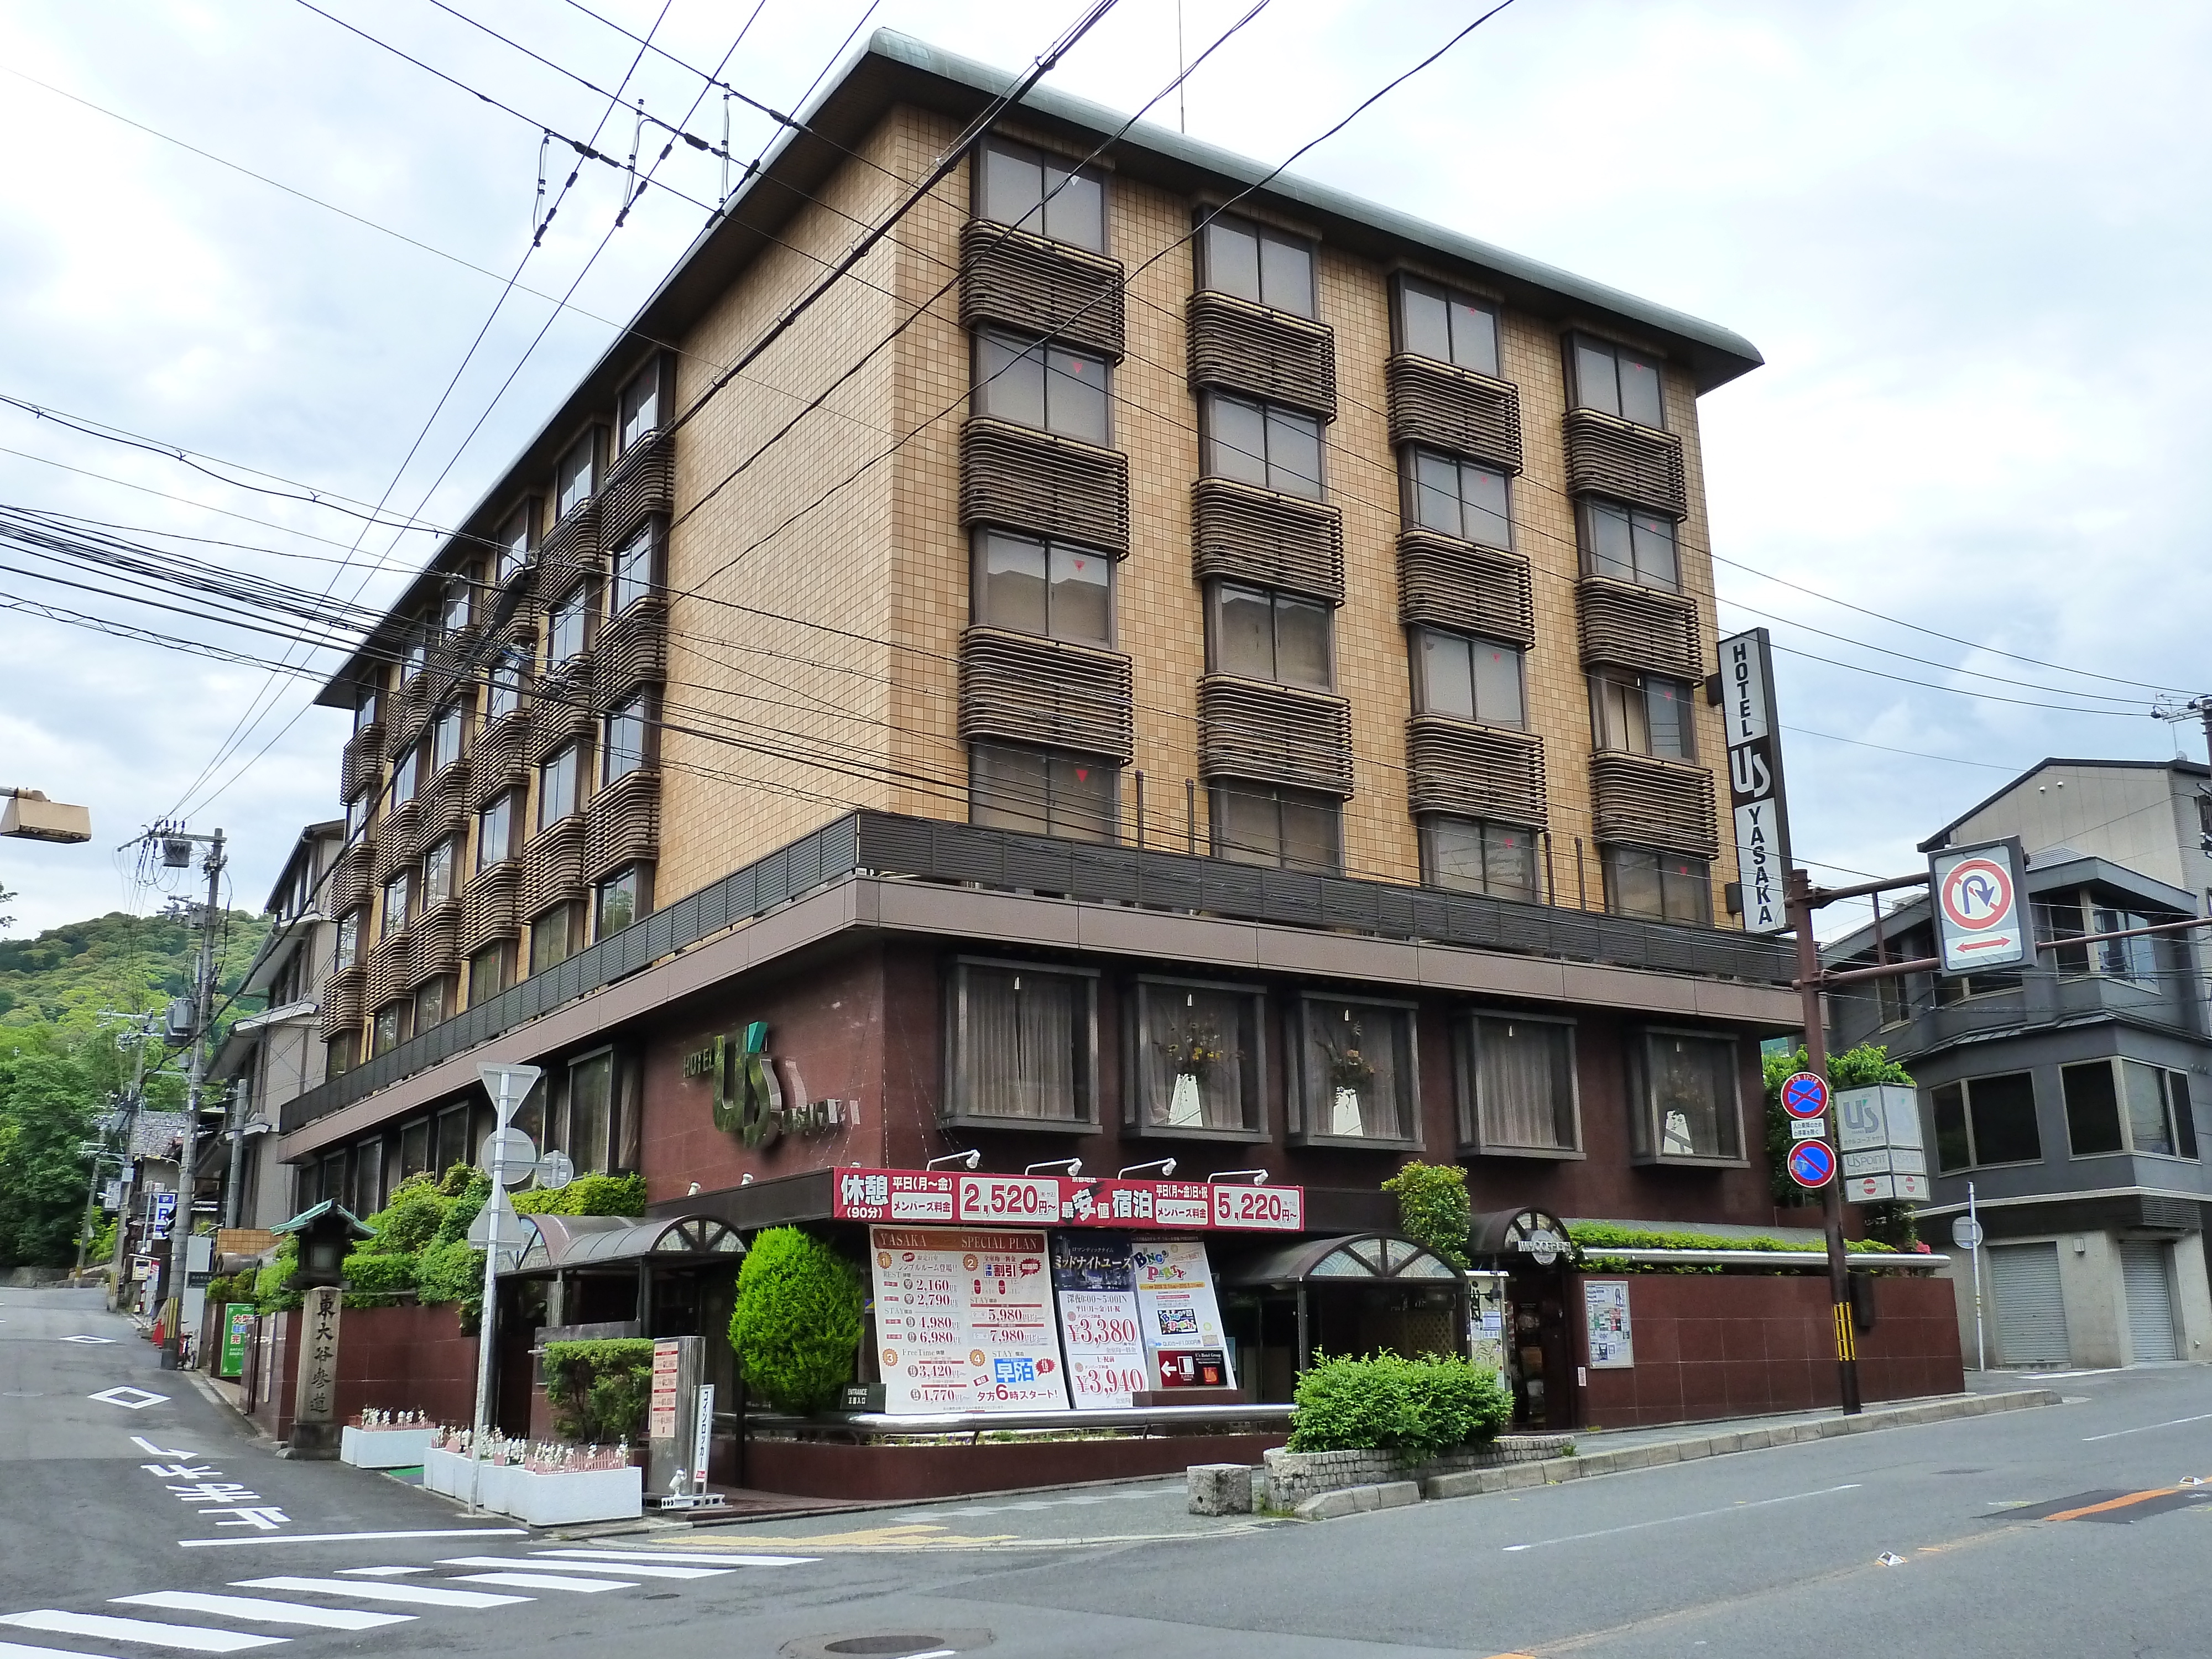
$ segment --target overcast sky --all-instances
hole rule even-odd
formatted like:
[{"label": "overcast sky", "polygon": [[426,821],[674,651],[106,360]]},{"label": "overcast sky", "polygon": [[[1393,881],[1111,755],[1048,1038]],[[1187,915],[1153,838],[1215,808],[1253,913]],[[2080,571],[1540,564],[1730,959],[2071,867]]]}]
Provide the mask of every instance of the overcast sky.
[{"label": "overcast sky", "polygon": [[[2041,756],[2201,757],[2202,737],[2148,718],[2155,688],[2209,691],[2204,499],[2208,154],[2201,125],[2212,7],[2051,3],[1520,0],[1300,164],[1308,175],[1735,328],[1759,345],[1768,366],[1705,398],[1701,413],[1724,628],[1766,622],[1788,653],[1779,675],[1799,853],[1829,875],[1911,869],[1913,842]],[[485,318],[530,240],[541,134],[291,0],[0,7],[0,392],[270,474],[262,492],[0,405],[0,502],[275,551],[171,541],[220,562],[380,604],[432,544],[297,498],[298,485],[449,524],[465,510],[700,228],[700,210],[656,192],[610,236],[622,186],[605,168],[587,172],[488,331]],[[112,909],[154,906],[113,847],[178,808],[234,837],[235,902],[258,908],[301,823],[334,814],[340,716],[305,708],[311,684],[0,610],[0,779],[91,806],[91,847],[0,846],[16,935]],[[1272,163],[1304,144],[1474,15],[1461,5],[1274,0],[1188,86],[1188,131]],[[538,123],[589,137],[608,102],[424,0],[317,2]],[[774,106],[793,107],[860,17],[866,0],[763,0],[724,78]],[[1176,0],[1124,0],[1052,76],[1058,87],[1133,110],[1176,72]],[[1030,60],[1077,6],[882,0],[870,19],[1012,70]],[[572,3],[453,0],[455,9],[611,89],[638,48]],[[589,0],[690,64],[719,62],[754,1]],[[0,592],[263,654],[279,644],[0,570]],[[698,77],[647,56],[628,90],[672,120],[698,95]],[[721,163],[680,147],[660,177],[703,202],[719,193]],[[1182,26],[1194,53],[1250,0],[1184,0]],[[768,123],[733,105],[733,149],[757,149]],[[616,115],[599,144],[626,156],[634,121]],[[719,139],[719,94],[690,118]]]}]

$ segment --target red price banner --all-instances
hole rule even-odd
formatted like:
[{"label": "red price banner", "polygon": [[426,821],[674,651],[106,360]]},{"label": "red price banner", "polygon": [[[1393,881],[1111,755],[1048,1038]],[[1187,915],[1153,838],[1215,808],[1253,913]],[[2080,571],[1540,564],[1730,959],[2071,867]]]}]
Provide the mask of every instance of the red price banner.
[{"label": "red price banner", "polygon": [[1255,1187],[1224,1185],[1212,1186],[1212,1225],[1220,1230],[1300,1231],[1303,1228],[1303,1188],[1296,1187]]},{"label": "red price banner", "polygon": [[1061,1183],[1058,1177],[963,1176],[958,1178],[958,1219],[964,1223],[1025,1222],[1034,1224],[1056,1224],[1061,1217]]}]

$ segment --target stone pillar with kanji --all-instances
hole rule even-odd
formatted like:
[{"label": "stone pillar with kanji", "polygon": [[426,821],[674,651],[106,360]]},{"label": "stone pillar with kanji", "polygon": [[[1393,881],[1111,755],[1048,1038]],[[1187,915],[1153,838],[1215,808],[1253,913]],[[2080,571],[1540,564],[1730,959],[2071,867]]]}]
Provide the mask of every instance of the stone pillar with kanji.
[{"label": "stone pillar with kanji", "polygon": [[325,1461],[337,1457],[342,1438],[337,1416],[340,1322],[343,1290],[343,1263],[348,1254],[375,1232],[332,1200],[326,1200],[270,1231],[296,1237],[297,1265],[287,1283],[302,1295],[302,1305],[295,1317],[294,1344],[298,1352],[293,1433],[280,1456]]}]

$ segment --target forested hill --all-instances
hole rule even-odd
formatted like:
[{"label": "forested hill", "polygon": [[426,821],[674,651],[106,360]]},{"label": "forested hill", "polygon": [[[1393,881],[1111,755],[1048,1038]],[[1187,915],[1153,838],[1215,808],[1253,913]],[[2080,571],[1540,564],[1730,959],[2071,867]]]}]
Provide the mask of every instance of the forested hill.
[{"label": "forested hill", "polygon": [[[198,937],[186,920],[167,916],[135,916],[119,912],[57,927],[30,939],[0,939],[0,1026],[32,1023],[64,1024],[74,1012],[103,1007],[132,1011],[154,1007],[190,990]],[[234,910],[228,915],[222,957],[226,989],[234,988],[270,926],[266,917]]]}]

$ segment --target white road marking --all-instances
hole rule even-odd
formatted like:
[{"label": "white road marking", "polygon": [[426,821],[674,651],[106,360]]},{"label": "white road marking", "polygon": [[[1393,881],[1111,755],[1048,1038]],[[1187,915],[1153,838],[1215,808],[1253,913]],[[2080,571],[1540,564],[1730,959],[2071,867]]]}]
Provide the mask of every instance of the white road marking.
[{"label": "white road marking", "polygon": [[0,1616],[0,1623],[58,1633],[99,1638],[213,1653],[225,1653],[285,1643],[290,1638],[240,1633],[208,1628],[47,1609]]},{"label": "white road marking", "polygon": [[133,1435],[131,1440],[145,1452],[175,1462],[185,1462],[192,1460],[198,1455],[195,1452],[161,1448],[143,1437]]},{"label": "white road marking", "polygon": [[343,1575],[378,1577],[404,1576],[424,1572],[429,1570],[423,1566],[384,1565],[342,1569],[338,1570]]},{"label": "white road marking", "polygon": [[342,1630],[365,1630],[410,1620],[416,1615],[314,1607],[262,1598],[185,1591],[163,1591],[111,1598],[116,1604],[154,1607],[182,1612],[196,1612],[254,1621]]},{"label": "white road marking", "polygon": [[57,1339],[62,1341],[93,1345],[111,1345],[115,1342],[116,1339],[88,1334],[73,1334]]},{"label": "white road marking", "polygon": [[1585,1533],[1504,1547],[1504,1553],[1516,1553],[1565,1542],[1578,1541],[1686,1521],[1739,1513],[1751,1510],[1856,1489],[1863,1483],[1847,1483],[1834,1487],[1730,1505],[1723,1508],[1644,1521]]},{"label": "white road marking", "polygon": [[2166,1427],[2212,1420],[2212,1413],[2206,1413],[2085,1437],[2082,1443],[2088,1443]]},{"label": "white road marking", "polygon": [[286,1544],[426,1538],[453,1538],[502,1535],[526,1535],[529,1528],[520,1527],[492,1527],[467,1528],[394,1531],[371,1531],[311,1534],[252,1535],[230,1538],[189,1539],[178,1540],[181,1547],[195,1547],[281,1543]]},{"label": "white road marking", "polygon": [[81,1650],[70,1651],[4,1642],[0,1642],[0,1659],[100,1659],[100,1656],[87,1655]]},{"label": "white road marking", "polygon": [[519,1589],[593,1594],[621,1589],[638,1588],[636,1583],[616,1579],[597,1579],[580,1577],[563,1577],[546,1572],[495,1571],[483,1573],[456,1575],[455,1582],[490,1584]]},{"label": "white road marking", "polygon": [[626,1563],[632,1561],[659,1561],[684,1564],[769,1567],[810,1564],[820,1558],[691,1552],[605,1549],[568,1548],[536,1552],[539,1555],[583,1559],[596,1559]]},{"label": "white road marking", "polygon": [[520,1559],[507,1557],[476,1556],[445,1559],[441,1565],[609,1575],[631,1574],[640,1577],[684,1580],[723,1576],[733,1569],[665,1565],[628,1561],[617,1562],[580,1560]]},{"label": "white road marking", "polygon": [[167,1401],[170,1397],[126,1385],[123,1385],[88,1395],[88,1399],[95,1402],[111,1404],[131,1410],[142,1410],[153,1405]]},{"label": "white road marking", "polygon": [[528,1601],[530,1597],[496,1595],[484,1592],[441,1589],[430,1586],[331,1578],[281,1576],[234,1582],[234,1588],[283,1590],[331,1595],[362,1600],[465,1608],[482,1608]]}]

